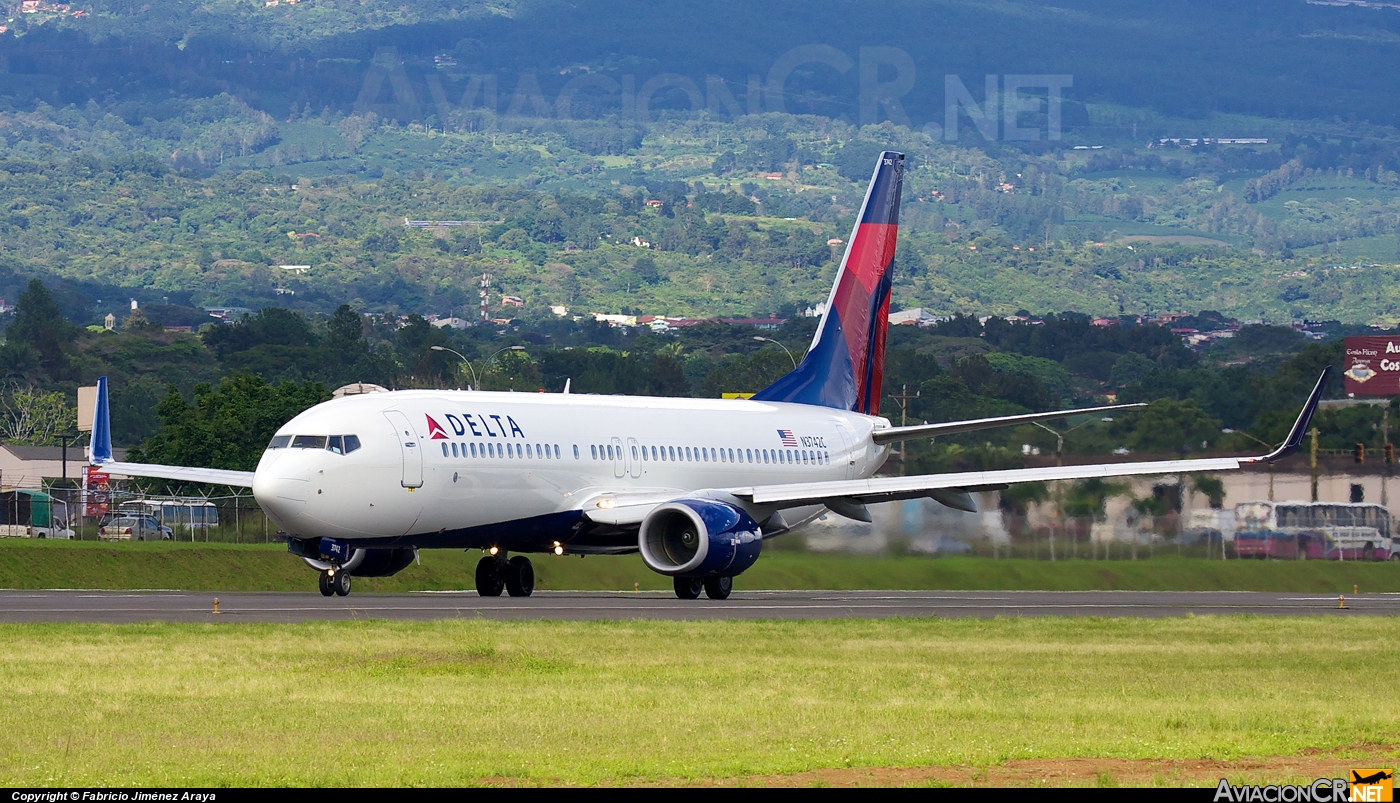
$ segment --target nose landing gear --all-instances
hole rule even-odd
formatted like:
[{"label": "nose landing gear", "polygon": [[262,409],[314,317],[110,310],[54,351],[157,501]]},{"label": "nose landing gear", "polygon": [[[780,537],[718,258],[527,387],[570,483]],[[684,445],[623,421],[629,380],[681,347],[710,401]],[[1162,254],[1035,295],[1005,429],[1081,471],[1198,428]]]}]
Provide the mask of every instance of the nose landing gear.
[{"label": "nose landing gear", "polygon": [[532,595],[535,581],[533,566],[529,559],[519,555],[507,560],[504,551],[484,557],[478,562],[475,572],[475,579],[478,595],[485,597],[499,597],[504,589],[511,597],[527,597]]}]

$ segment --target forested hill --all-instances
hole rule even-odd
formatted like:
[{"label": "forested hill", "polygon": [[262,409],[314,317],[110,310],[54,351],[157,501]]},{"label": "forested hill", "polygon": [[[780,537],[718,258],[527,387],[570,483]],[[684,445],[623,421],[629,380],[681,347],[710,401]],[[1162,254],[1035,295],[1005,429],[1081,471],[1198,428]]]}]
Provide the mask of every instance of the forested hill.
[{"label": "forested hill", "polygon": [[[1392,325],[1400,320],[1400,128],[1395,127],[1400,12],[1279,0],[1238,3],[979,2],[771,3],[430,2],[102,0],[60,5],[45,0],[6,21],[0,37],[0,290],[8,298],[33,275],[47,279],[73,320],[92,324],[135,299],[181,306],[282,306],[327,313],[343,302],[369,312],[472,315],[480,275],[489,274],[494,309],[507,294],[524,300],[514,316],[627,312],[674,316],[785,315],[824,299],[876,154],[888,147],[909,153],[894,304],[945,313],[1130,313],[1217,310],[1244,320],[1314,318]],[[406,227],[406,218],[463,225]]]},{"label": "forested hill", "polygon": [[1120,2],[1105,0],[873,0],[861,3],[814,0],[684,2],[641,0],[421,0],[315,0],[271,5],[261,0],[93,0],[72,4],[87,15],[19,14],[1,48],[12,74],[35,76],[34,81],[7,81],[0,93],[20,99],[36,96],[56,105],[173,89],[180,94],[252,93],[259,107],[284,117],[290,102],[347,111],[362,89],[363,68],[378,49],[393,48],[403,55],[421,98],[428,98],[435,55],[452,55],[458,73],[534,74],[551,99],[581,69],[612,77],[634,76],[637,87],[653,76],[677,73],[704,87],[706,75],[725,79],[746,111],[749,75],[767,78],[793,48],[809,48],[779,99],[770,88],[761,109],[857,118],[862,69],[809,49],[826,45],[854,60],[869,46],[904,50],[918,76],[900,100],[916,126],[943,121],[944,74],[956,75],[976,89],[985,74],[1065,74],[1073,77],[1072,97],[1198,119],[1209,112],[1400,123],[1400,75],[1392,68],[1400,41],[1400,13],[1314,4],[1300,0]]}]

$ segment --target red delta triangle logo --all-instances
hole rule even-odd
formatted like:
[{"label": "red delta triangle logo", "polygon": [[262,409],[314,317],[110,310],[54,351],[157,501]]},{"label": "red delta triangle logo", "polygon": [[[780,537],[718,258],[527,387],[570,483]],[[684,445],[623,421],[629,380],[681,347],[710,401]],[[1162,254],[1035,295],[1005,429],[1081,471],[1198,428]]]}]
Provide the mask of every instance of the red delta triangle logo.
[{"label": "red delta triangle logo", "polygon": [[428,424],[430,439],[438,440],[441,439],[448,439],[448,436],[442,427],[429,415],[425,414]]}]

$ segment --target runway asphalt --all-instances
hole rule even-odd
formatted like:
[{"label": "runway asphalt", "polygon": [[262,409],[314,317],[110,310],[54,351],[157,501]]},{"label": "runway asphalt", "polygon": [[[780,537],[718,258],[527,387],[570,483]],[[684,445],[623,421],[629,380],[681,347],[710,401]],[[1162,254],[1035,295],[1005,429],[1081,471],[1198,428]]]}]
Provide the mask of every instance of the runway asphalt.
[{"label": "runway asphalt", "polygon": [[[584,620],[663,619],[676,620],[952,617],[1099,616],[1163,617],[1216,614],[1361,616],[1400,615],[1400,594],[1366,594],[1346,598],[1347,609],[1338,609],[1338,597],[1324,594],[1237,592],[857,591],[737,591],[726,601],[681,601],[668,592],[539,592],[528,598],[481,598],[474,592],[422,592],[402,594],[353,594],[343,598],[304,593],[55,590],[35,591],[0,591],[0,622],[280,622],[380,619],[423,620],[475,617],[508,620]],[[213,599],[219,599],[219,614],[213,614]]]}]

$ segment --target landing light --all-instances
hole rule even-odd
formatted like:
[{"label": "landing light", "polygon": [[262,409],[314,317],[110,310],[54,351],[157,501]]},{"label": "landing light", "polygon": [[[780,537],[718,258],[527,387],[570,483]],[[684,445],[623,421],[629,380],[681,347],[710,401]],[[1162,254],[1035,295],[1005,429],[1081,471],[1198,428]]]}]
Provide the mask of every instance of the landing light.
[{"label": "landing light", "polygon": [[564,551],[563,547],[560,543],[556,541],[554,545],[553,551],[555,555],[562,555]]},{"label": "landing light", "polygon": [[491,546],[488,551],[490,555],[494,556],[498,554],[499,550],[497,546]]},{"label": "landing light", "polygon": [[611,498],[606,498],[604,499],[600,499],[595,505],[600,509],[613,509],[616,505],[616,500]]}]

